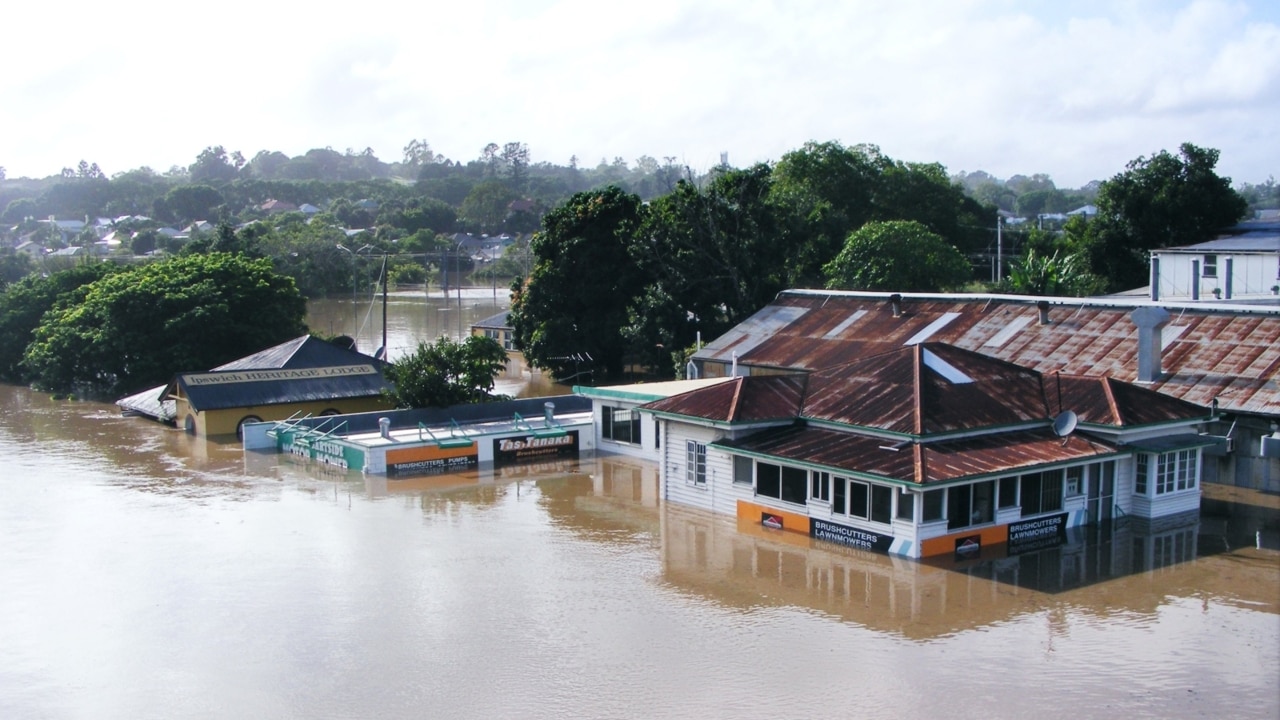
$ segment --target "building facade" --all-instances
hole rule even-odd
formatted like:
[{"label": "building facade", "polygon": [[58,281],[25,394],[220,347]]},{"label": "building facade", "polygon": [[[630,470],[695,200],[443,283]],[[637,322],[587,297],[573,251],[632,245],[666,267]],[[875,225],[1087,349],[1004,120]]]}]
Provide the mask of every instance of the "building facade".
[{"label": "building facade", "polygon": [[[1128,517],[1155,519],[1194,515],[1199,511],[1201,450],[1220,441],[1200,432],[1211,419],[1209,410],[1129,384],[1107,379],[1042,373],[942,343],[919,343],[864,357],[821,371],[732,378],[641,405],[637,412],[654,417],[655,442],[638,448],[656,457],[664,500],[738,517],[739,521],[802,534],[856,548],[917,558],[945,555],[980,556],[987,547],[1007,554],[1063,541],[1070,528]],[[595,399],[598,414],[605,415],[608,397]]]}]

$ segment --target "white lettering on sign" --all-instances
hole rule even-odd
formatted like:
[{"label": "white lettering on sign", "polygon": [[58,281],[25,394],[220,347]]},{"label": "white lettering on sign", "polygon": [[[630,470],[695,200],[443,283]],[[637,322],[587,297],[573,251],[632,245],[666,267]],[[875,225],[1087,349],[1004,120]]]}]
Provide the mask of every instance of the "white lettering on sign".
[{"label": "white lettering on sign", "polygon": [[564,446],[574,444],[576,438],[569,435],[544,438],[526,437],[522,439],[504,439],[499,442],[499,450],[503,452],[513,452],[531,449]]},{"label": "white lettering on sign", "polygon": [[378,370],[371,365],[354,365],[350,366],[273,370],[259,370],[186,374],[181,377],[188,386],[201,386],[266,381],[321,379],[361,375],[377,374]]}]

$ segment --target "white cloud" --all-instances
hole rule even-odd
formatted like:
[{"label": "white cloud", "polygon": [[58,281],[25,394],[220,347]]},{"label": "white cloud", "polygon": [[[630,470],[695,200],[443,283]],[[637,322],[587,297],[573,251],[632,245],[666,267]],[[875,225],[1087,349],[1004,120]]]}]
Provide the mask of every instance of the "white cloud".
[{"label": "white cloud", "polygon": [[0,163],[16,174],[46,175],[86,158],[113,172],[143,165],[189,164],[203,147],[217,143],[250,155],[265,148],[297,155],[313,147],[372,148],[385,160],[395,160],[410,138],[426,138],[437,151],[459,160],[475,158],[487,142],[526,141],[535,159],[558,163],[665,155],[704,169],[727,151],[733,164],[772,160],[812,139],[876,144],[895,159],[943,163],[952,171],[983,169],[1000,176],[1045,171],[1066,187],[1113,175],[1131,159],[1188,141],[1222,150],[1220,170],[1240,180],[1261,181],[1278,169],[1276,115],[1280,102],[1280,25],[1270,4],[1204,0],[1175,6],[1141,0],[1123,3],[919,2],[632,2],[479,0],[412,5],[376,0],[338,9],[298,3],[231,2],[200,7],[125,0],[114,5],[61,3],[22,6],[16,12],[9,66],[0,76]]}]

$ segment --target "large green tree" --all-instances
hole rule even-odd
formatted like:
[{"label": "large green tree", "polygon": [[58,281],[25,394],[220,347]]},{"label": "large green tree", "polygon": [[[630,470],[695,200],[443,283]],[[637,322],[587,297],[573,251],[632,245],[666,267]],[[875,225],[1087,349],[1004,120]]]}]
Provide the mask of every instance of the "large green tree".
[{"label": "large green tree", "polygon": [[1183,143],[1177,156],[1163,151],[1149,158],[1139,157],[1128,164],[1126,170],[1102,184],[1097,197],[1098,217],[1090,225],[1083,243],[1091,272],[1110,279],[1112,290],[1144,285],[1148,280],[1148,252],[1155,248],[1185,246],[1209,240],[1222,230],[1238,222],[1247,209],[1247,203],[1231,186],[1230,178],[1217,176],[1215,170],[1220,153],[1216,150]]},{"label": "large green tree", "polygon": [[31,342],[43,316],[56,306],[69,307],[78,304],[83,298],[86,286],[121,268],[113,263],[94,263],[81,265],[47,275],[30,275],[8,286],[0,296],[0,380],[20,384],[29,382],[30,376],[21,363],[24,353]]},{"label": "large green tree", "polygon": [[386,375],[393,386],[392,397],[397,406],[402,408],[447,407],[458,404],[490,401],[501,398],[492,394],[497,375],[504,369],[507,358],[506,352],[496,340],[483,336],[471,335],[459,343],[443,336],[433,343],[420,343],[413,353],[397,361],[387,368]]},{"label": "large green tree", "polygon": [[652,201],[639,240],[632,245],[632,252],[649,284],[632,309],[632,321],[627,331],[634,347],[647,366],[666,369],[665,365],[685,347],[693,344],[699,330],[706,339],[714,338],[766,304],[785,286],[784,276],[787,253],[778,217],[779,210],[771,200],[772,173],[768,165],[761,164],[745,170],[731,170],[716,177],[704,190],[681,180],[670,194]]},{"label": "large green tree", "polygon": [[39,387],[54,391],[84,389],[91,393],[120,394],[167,381],[175,372],[210,368],[304,334],[305,301],[291,279],[275,273],[269,260],[222,253],[204,255],[187,255],[108,275],[86,286],[82,300],[57,304],[42,320],[22,361]]},{"label": "large green tree", "polygon": [[828,288],[880,291],[928,292],[958,288],[971,278],[971,269],[966,259],[955,247],[920,223],[912,221],[870,222],[850,235],[840,253],[824,267]]},{"label": "large green tree", "polygon": [[629,346],[622,330],[629,324],[628,310],[647,282],[629,251],[644,214],[639,197],[612,186],[603,190],[579,193],[544,217],[544,230],[536,235],[530,246],[536,261],[527,282],[513,286],[510,320],[518,346],[536,365],[551,370],[556,377],[565,379],[588,368],[602,370],[607,377],[620,377]]}]

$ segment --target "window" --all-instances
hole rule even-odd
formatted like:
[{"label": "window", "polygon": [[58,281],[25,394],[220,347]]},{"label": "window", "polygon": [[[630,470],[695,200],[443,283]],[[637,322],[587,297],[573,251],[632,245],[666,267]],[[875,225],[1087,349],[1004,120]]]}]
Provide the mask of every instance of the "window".
[{"label": "window", "polygon": [[994,520],[995,481],[984,481],[975,484],[952,487],[947,489],[947,516],[949,529],[959,528],[988,523]]},{"label": "window", "polygon": [[753,462],[751,458],[734,455],[734,473],[733,482],[736,484],[742,484],[751,485],[753,478]]},{"label": "window", "polygon": [[915,496],[906,490],[900,487],[898,497],[897,518],[903,520],[914,521],[914,502]]},{"label": "window", "polygon": [[849,515],[860,518],[867,519],[869,516],[869,484],[857,481],[849,481]]},{"label": "window", "polygon": [[1066,477],[1065,482],[1065,492],[1067,496],[1072,496],[1081,494],[1082,490],[1083,466],[1074,466],[1066,469],[1065,473]]},{"label": "window", "polygon": [[617,442],[635,444],[641,444],[642,438],[639,412],[632,409],[603,406],[601,437]]},{"label": "window", "polygon": [[805,470],[760,462],[756,466],[756,494],[798,504],[806,504],[808,489],[808,474]]},{"label": "window", "polygon": [[1217,276],[1217,255],[1211,254],[1206,254],[1203,259],[1203,277],[1212,278]]},{"label": "window", "polygon": [[1063,498],[1063,472],[1059,470],[1025,475],[1021,476],[1021,505],[1023,517],[1061,510]]},{"label": "window", "polygon": [[927,522],[941,520],[944,516],[944,500],[946,491],[941,489],[923,492],[923,521]]},{"label": "window", "polygon": [[871,485],[871,521],[887,524],[891,522],[892,508],[892,488],[885,486]]},{"label": "window", "polygon": [[689,440],[686,444],[686,482],[698,485],[705,485],[707,472],[706,461],[706,448],[704,444]]},{"label": "window", "polygon": [[826,472],[812,471],[810,474],[810,498],[817,501],[826,502],[830,502],[830,474]]},{"label": "window", "polygon": [[998,508],[1005,508],[1014,507],[1018,505],[1017,489],[1018,489],[1018,477],[1011,476],[999,479]]},{"label": "window", "polygon": [[848,481],[844,478],[836,476],[833,480],[833,495],[832,508],[833,512],[841,514],[848,514],[847,494],[846,490]]},{"label": "window", "polygon": [[780,498],[781,494],[781,470],[780,466],[768,463],[758,462],[756,466],[756,494],[769,497]]},{"label": "window", "polygon": [[799,504],[805,504],[807,500],[808,472],[802,469],[783,466],[782,470],[781,485],[781,500]]},{"label": "window", "polygon": [[1174,490],[1174,481],[1176,466],[1176,460],[1172,453],[1159,455],[1156,472],[1155,485],[1155,494],[1158,495],[1169,493]]},{"label": "window", "polygon": [[1154,473],[1150,471],[1151,465],[1150,456],[1146,454],[1139,454],[1136,459],[1137,471],[1137,478],[1135,482],[1135,494],[1146,495],[1148,486],[1152,486],[1155,495],[1162,495],[1174,492],[1195,489],[1198,481],[1198,452],[1194,450],[1181,450],[1156,455]]}]

